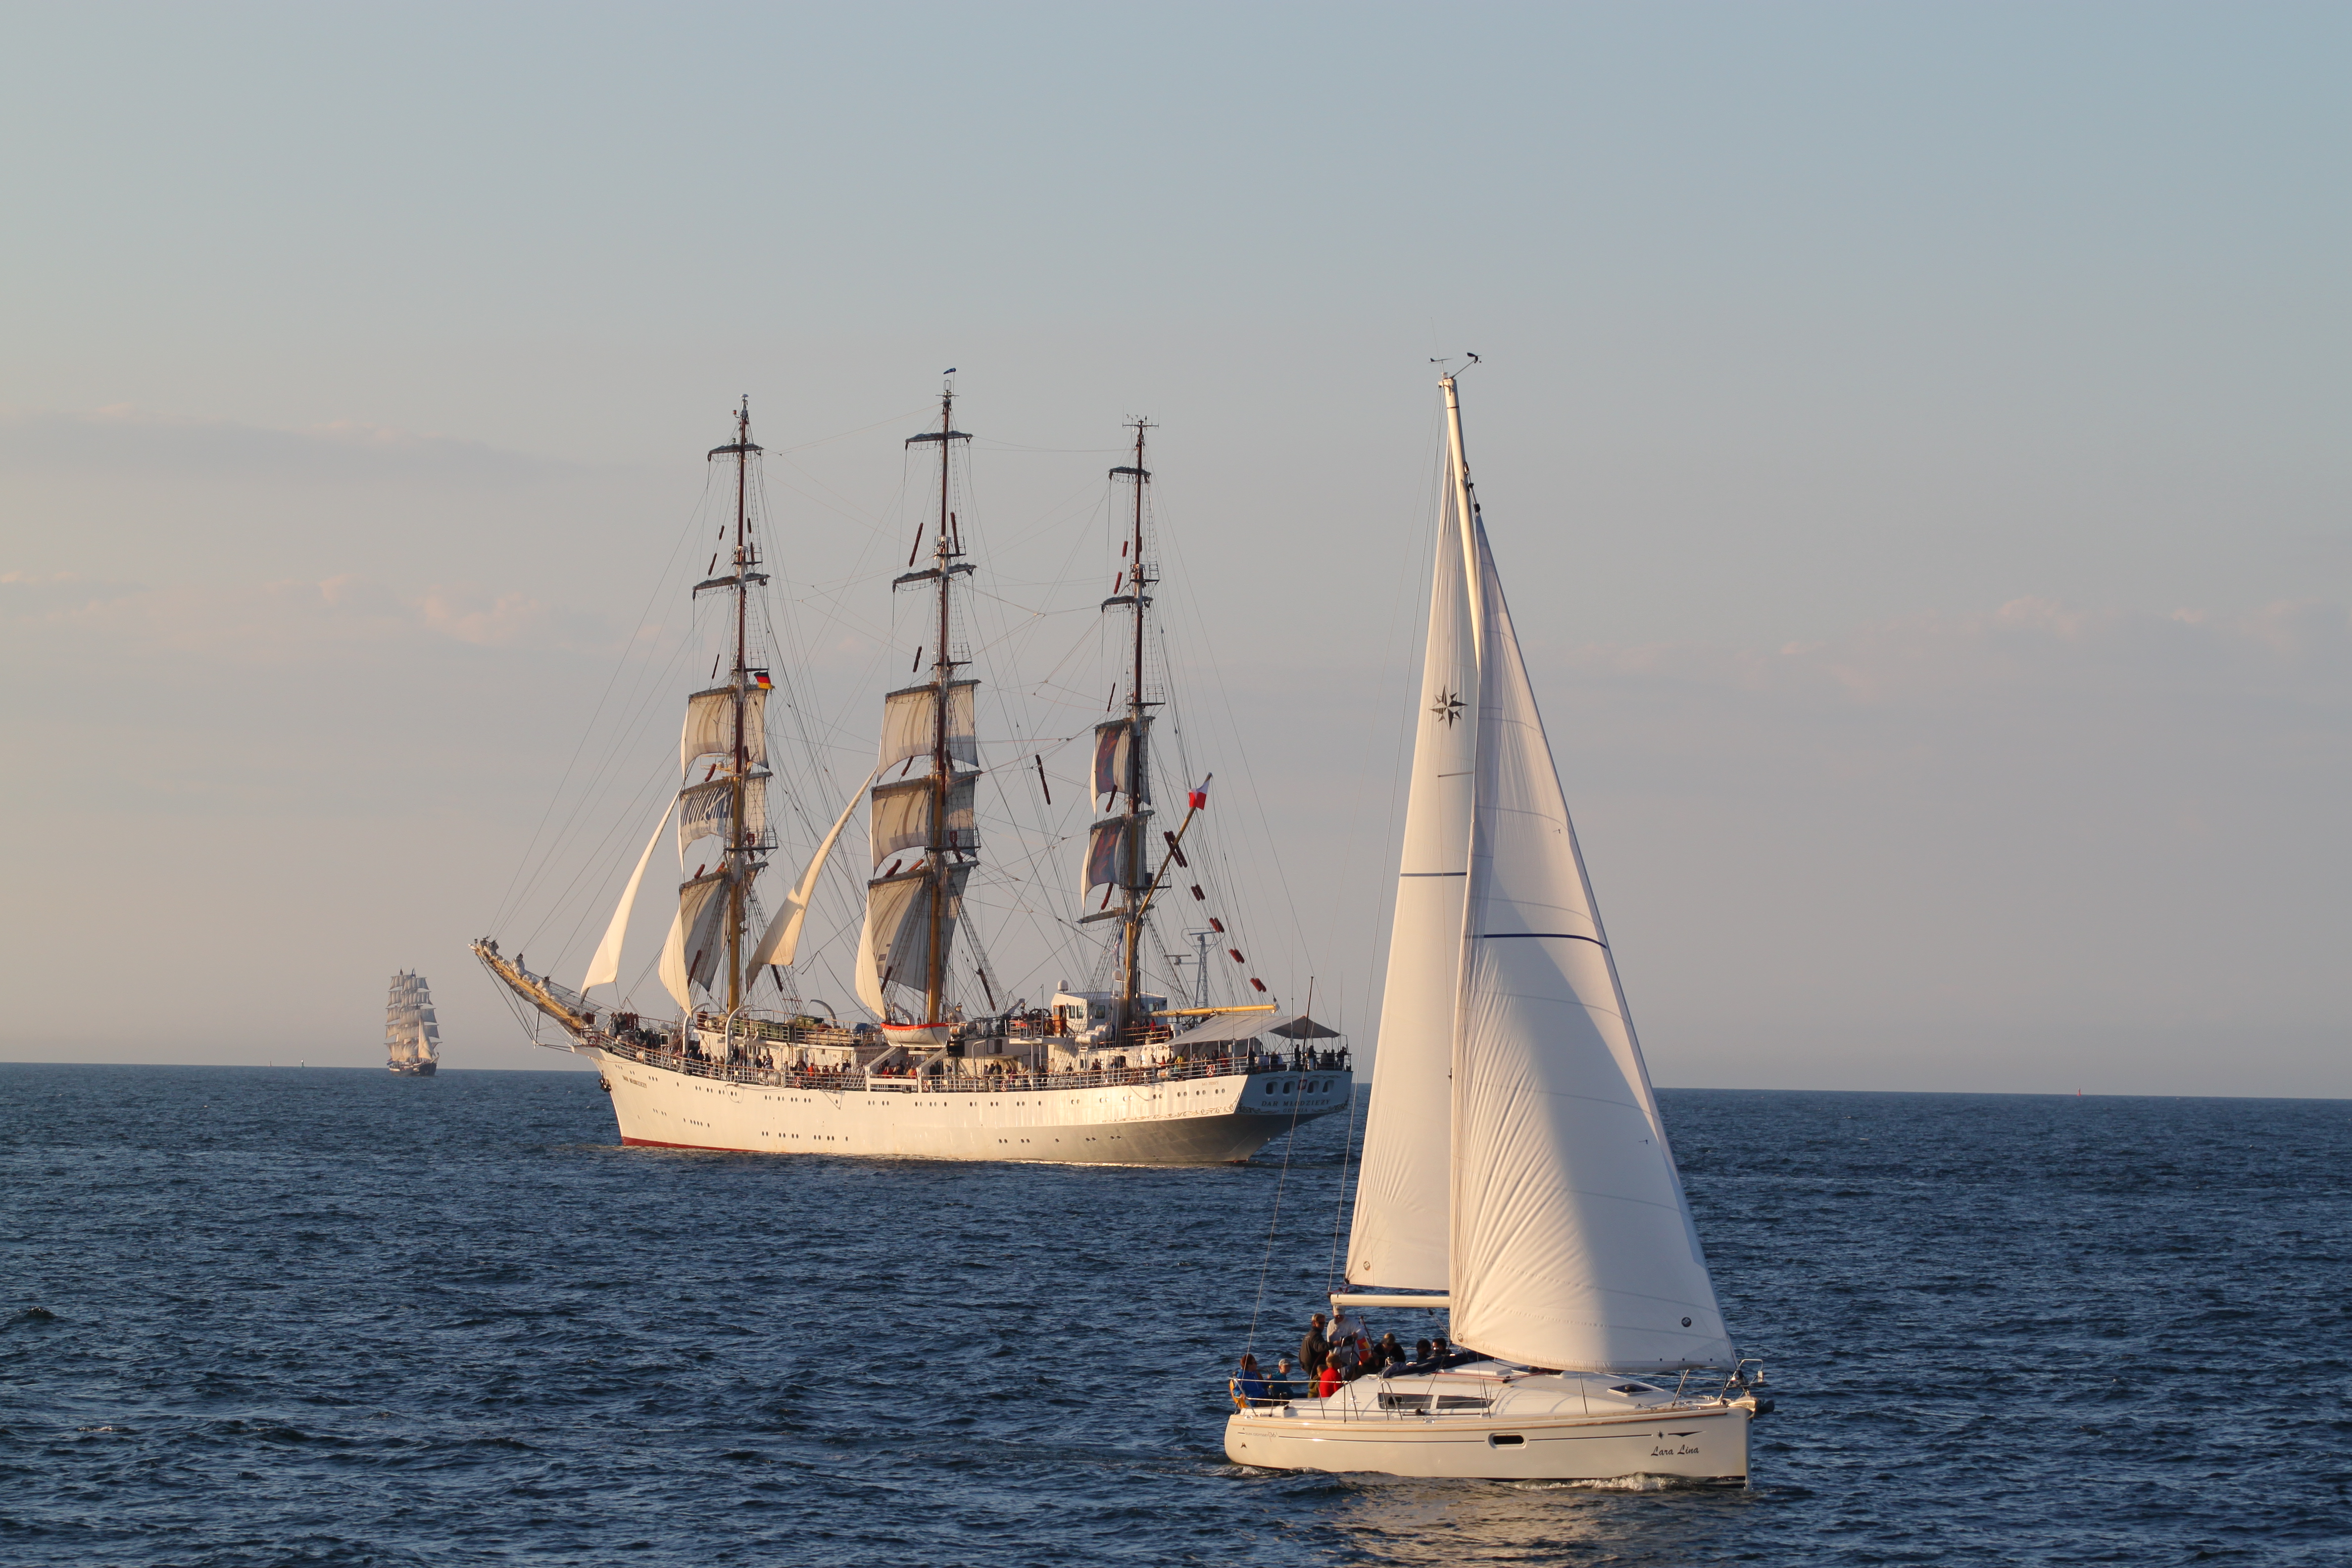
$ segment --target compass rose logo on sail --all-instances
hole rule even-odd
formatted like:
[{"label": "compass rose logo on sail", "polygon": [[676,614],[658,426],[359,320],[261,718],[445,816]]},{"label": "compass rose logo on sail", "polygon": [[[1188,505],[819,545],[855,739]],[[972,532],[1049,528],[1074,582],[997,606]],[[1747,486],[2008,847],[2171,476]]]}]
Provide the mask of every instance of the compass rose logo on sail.
[{"label": "compass rose logo on sail", "polygon": [[1433,705],[1430,711],[1443,720],[1450,730],[1457,721],[1465,705],[1458,693],[1444,692]]}]

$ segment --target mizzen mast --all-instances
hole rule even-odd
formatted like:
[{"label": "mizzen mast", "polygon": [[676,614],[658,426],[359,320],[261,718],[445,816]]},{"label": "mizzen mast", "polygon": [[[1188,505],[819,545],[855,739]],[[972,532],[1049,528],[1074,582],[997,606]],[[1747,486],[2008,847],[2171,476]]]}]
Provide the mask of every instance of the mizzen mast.
[{"label": "mizzen mast", "polygon": [[1147,874],[1144,826],[1149,817],[1148,709],[1157,705],[1147,700],[1145,682],[1146,620],[1151,583],[1145,558],[1145,499],[1150,475],[1145,465],[1146,431],[1152,426],[1147,419],[1135,419],[1133,462],[1109,470],[1112,479],[1128,479],[1132,489],[1131,525],[1122,593],[1105,602],[1107,605],[1126,602],[1131,606],[1131,653],[1127,709],[1124,777],[1118,781],[1126,796],[1125,822],[1121,831],[1124,891],[1120,983],[1116,1029],[1122,1036],[1136,1026],[1142,933],[1153,877]]}]

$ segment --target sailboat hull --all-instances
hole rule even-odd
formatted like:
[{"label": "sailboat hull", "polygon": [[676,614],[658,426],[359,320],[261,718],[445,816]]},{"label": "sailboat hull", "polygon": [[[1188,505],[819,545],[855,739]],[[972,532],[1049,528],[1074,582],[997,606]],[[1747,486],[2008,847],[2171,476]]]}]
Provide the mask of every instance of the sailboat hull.
[{"label": "sailboat hull", "polygon": [[1347,1419],[1284,1414],[1297,1406],[1237,1413],[1227,1420],[1225,1452],[1234,1463],[1273,1469],[1375,1473],[1429,1479],[1582,1480],[1601,1481],[1647,1476],[1737,1486],[1748,1480],[1749,1412],[1741,1405],[1710,1402],[1711,1408],[1643,1412],[1610,1416],[1515,1420],[1502,1415],[1457,1417],[1382,1414]]},{"label": "sailboat hull", "polygon": [[389,1063],[389,1070],[396,1076],[431,1077],[436,1075],[437,1065],[434,1060],[407,1060]]},{"label": "sailboat hull", "polygon": [[596,1051],[624,1143],[639,1146],[753,1152],[1078,1163],[1209,1164],[1244,1160],[1289,1128],[1344,1108],[1354,1089],[1348,1069],[1290,1070],[1196,1076],[1137,1072],[1129,1083],[1088,1081],[1078,1087],[940,1090],[877,1079],[856,1088],[749,1082],[661,1068],[617,1052]]}]

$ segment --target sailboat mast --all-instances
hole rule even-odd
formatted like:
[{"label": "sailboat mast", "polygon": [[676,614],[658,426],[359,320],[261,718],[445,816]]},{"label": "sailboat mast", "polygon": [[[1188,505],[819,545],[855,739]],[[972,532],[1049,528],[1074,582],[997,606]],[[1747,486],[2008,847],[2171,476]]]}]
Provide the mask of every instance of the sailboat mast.
[{"label": "sailboat mast", "polygon": [[741,959],[744,893],[746,889],[748,756],[744,722],[747,696],[746,647],[749,554],[747,544],[748,463],[751,448],[748,427],[748,395],[744,395],[737,416],[735,522],[733,551],[735,616],[734,658],[731,681],[733,715],[733,779],[730,828],[730,878],[727,892],[728,1009],[730,1014],[742,1004]]},{"label": "sailboat mast", "polygon": [[1129,825],[1123,836],[1126,851],[1126,913],[1122,922],[1121,983],[1118,1021],[1121,1032],[1133,1028],[1139,985],[1139,960],[1147,877],[1141,803],[1148,777],[1145,731],[1145,624],[1148,582],[1144,563],[1144,488],[1150,478],[1145,465],[1146,419],[1134,421],[1133,502],[1131,520],[1129,590],[1133,596],[1127,787]]},{"label": "sailboat mast", "polygon": [[[1479,581],[1477,532],[1474,497],[1466,462],[1456,379],[1450,374],[1441,378],[1446,407],[1450,463],[1449,479],[1462,541],[1466,582],[1474,584]],[[1470,616],[1474,640],[1478,637],[1485,611],[1476,592],[1470,595]],[[1483,647],[1483,641],[1473,645]]]},{"label": "sailboat mast", "polygon": [[943,1009],[946,973],[947,899],[949,894],[948,827],[951,773],[949,748],[949,689],[955,667],[950,653],[950,567],[951,563],[950,458],[953,395],[951,383],[943,390],[940,442],[940,498],[935,546],[936,610],[930,830],[927,856],[930,868],[929,931],[924,1023],[938,1023]]}]

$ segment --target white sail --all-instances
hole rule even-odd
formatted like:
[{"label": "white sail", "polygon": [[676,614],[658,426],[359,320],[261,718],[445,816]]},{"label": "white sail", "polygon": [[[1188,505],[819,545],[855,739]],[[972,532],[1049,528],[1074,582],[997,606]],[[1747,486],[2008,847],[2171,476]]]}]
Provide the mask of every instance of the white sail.
[{"label": "white sail", "polygon": [[675,799],[666,805],[665,810],[633,871],[598,948],[593,954],[582,985],[583,991],[595,985],[614,982],[617,977],[627,922],[650,858],[662,838],[676,804]]},{"label": "white sail", "polygon": [[847,805],[821,843],[801,878],[770,923],[746,964],[747,971],[754,971],[771,963],[790,966],[794,961],[806,911],[821,872],[860,802],[871,775],[852,793]]},{"label": "white sail", "polygon": [[1454,1063],[1450,1286],[1454,1340],[1494,1357],[1557,1368],[1636,1373],[1736,1361],[1590,889],[1550,751],[1486,540],[1473,512],[1481,640],[1476,785]]},{"label": "white sail", "polygon": [[[874,790],[869,826],[872,864],[878,867],[891,857],[910,849],[919,851],[930,843],[933,787],[929,774],[916,778],[880,785]],[[973,795],[978,774],[956,777],[948,784],[946,828],[950,846],[968,850],[977,846]]]},{"label": "white sail", "polygon": [[[737,693],[731,685],[695,693],[689,698],[681,736],[680,772],[683,777],[699,757],[723,755],[731,763],[735,749],[734,719]],[[741,692],[746,766],[763,766],[766,762],[764,741],[764,702],[768,689],[750,685]]]},{"label": "white sail", "polygon": [[[699,838],[710,837],[731,839],[734,783],[730,777],[688,786],[677,797],[679,815],[678,838],[681,855]],[[767,829],[766,774],[744,781],[745,822],[744,828],[746,842],[756,844]]]},{"label": "white sail", "polygon": [[1119,816],[1101,819],[1093,824],[1083,866],[1081,894],[1082,900],[1098,887],[1126,888],[1129,884],[1130,866],[1139,863],[1130,851],[1138,836],[1143,832],[1151,814],[1145,813],[1134,817]]},{"label": "white sail", "polygon": [[664,947],[659,972],[662,983],[682,1008],[692,1009],[691,984],[707,984],[715,973],[724,935],[721,926],[730,902],[723,895],[732,878],[727,868],[688,882],[679,889],[679,905]]},{"label": "white sail", "polygon": [[[856,978],[860,998],[877,1014],[887,1015],[889,985],[910,988],[919,997],[925,993],[931,950],[933,883],[928,868],[869,883],[866,919]],[[948,901],[939,922],[943,949],[951,942],[964,886],[973,867],[967,863],[944,868]]]},{"label": "white sail", "polygon": [[1096,725],[1092,786],[1099,810],[1109,810],[1118,794],[1132,792],[1139,805],[1150,799],[1148,771],[1135,768],[1135,739],[1139,731],[1148,739],[1150,719],[1147,717],[1137,722],[1122,718]]},{"label": "white sail", "polygon": [[1477,738],[1477,660],[1458,499],[1465,489],[1452,458],[1441,511],[1413,758],[1374,1070],[1348,1258],[1349,1281],[1396,1289],[1437,1290],[1447,1289],[1452,1064]]},{"label": "white sail", "polygon": [[[911,759],[930,757],[933,750],[937,687],[928,684],[887,694],[878,765],[885,769]],[[951,762],[977,766],[975,679],[947,683],[947,749]]]}]

